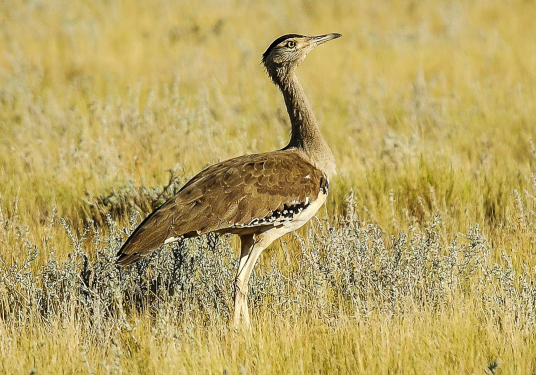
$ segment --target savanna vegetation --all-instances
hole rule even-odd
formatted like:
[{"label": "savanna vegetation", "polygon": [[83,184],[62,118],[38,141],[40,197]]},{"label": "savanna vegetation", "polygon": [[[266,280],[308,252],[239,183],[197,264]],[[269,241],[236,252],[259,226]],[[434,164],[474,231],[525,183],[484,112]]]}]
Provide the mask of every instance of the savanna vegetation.
[{"label": "savanna vegetation", "polygon": [[[417,373],[422,374],[530,374],[536,371],[536,37],[535,1],[312,1],[205,1],[50,0],[46,1],[0,1],[0,374],[144,374],[148,373],[231,374]],[[306,227],[277,241],[264,252],[252,276],[249,301],[253,327],[251,332],[231,328],[233,280],[237,263],[237,241],[232,237],[211,235],[166,246],[135,266],[119,269],[114,264],[116,252],[137,223],[204,166],[230,157],[280,148],[288,141],[289,125],[281,95],[262,70],[260,56],[273,39],[289,32],[310,35],[338,32],[344,36],[313,51],[297,72],[339,166],[327,204]]]}]

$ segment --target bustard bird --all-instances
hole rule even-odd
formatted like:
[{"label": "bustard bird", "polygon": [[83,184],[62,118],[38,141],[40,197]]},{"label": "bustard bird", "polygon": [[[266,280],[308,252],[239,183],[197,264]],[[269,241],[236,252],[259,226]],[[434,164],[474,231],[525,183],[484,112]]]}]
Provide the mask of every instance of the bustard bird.
[{"label": "bustard bird", "polygon": [[235,300],[234,323],[237,327],[243,318],[245,325],[250,326],[247,302],[248,282],[253,268],[261,252],[276,239],[303,226],[318,210],[326,200],[330,179],[335,173],[334,157],[320,131],[309,103],[295,74],[295,69],[316,46],[342,36],[338,33],[312,37],[292,34],[279,37],[271,44],[263,55],[262,61],[270,78],[280,89],[284,97],[291,124],[291,138],[289,144],[282,149],[266,153],[240,156],[208,167],[185,184],[177,194],[153,212],[138,226],[119,251],[118,265],[128,265],[138,260],[164,244],[210,232],[239,234],[241,242],[241,253],[235,284]]}]

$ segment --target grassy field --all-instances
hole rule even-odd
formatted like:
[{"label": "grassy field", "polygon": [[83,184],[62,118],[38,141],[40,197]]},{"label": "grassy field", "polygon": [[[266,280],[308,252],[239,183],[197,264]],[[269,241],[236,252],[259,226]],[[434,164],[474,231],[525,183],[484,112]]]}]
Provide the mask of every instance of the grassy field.
[{"label": "grassy field", "polygon": [[[399,374],[531,374],[536,372],[536,54],[536,1],[291,1],[69,1],[0,1],[0,374],[149,374],[153,373],[218,374]],[[344,37],[315,49],[297,71],[339,167],[326,205],[306,227],[277,241],[263,253],[252,277],[249,300],[253,326],[252,332],[234,331],[229,324],[233,304],[232,289],[238,251],[236,238],[209,236],[167,246],[139,265],[118,270],[113,256],[136,224],[204,166],[234,156],[277,149],[288,142],[289,125],[282,97],[260,66],[261,55],[274,38],[286,33],[315,35],[338,31]]]}]

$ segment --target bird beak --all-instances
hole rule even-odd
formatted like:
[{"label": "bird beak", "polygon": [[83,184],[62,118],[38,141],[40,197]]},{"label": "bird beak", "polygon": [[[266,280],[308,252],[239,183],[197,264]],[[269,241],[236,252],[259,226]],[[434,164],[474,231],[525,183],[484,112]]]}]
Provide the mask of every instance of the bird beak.
[{"label": "bird beak", "polygon": [[329,34],[313,37],[313,42],[315,46],[317,46],[324,43],[337,38],[341,37],[342,35],[338,33],[332,33],[330,34]]}]

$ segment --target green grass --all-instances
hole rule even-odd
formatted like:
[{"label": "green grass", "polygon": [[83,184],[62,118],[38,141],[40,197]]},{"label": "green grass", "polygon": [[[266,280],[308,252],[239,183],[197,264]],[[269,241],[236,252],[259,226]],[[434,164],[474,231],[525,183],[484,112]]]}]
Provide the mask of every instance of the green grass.
[{"label": "green grass", "polygon": [[[245,373],[482,373],[497,359],[500,363],[497,373],[535,373],[534,326],[536,248],[536,55],[533,1],[417,2],[258,2],[54,1],[0,3],[0,333],[0,372],[13,373],[119,373]],[[309,226],[274,243],[262,256],[252,280],[253,333],[235,332],[228,327],[237,243],[233,238],[195,240],[184,244],[185,248],[159,251],[148,265],[117,271],[111,259],[133,225],[204,166],[240,154],[269,151],[286,145],[290,128],[281,95],[263,72],[259,57],[273,39],[289,31],[311,35],[339,31],[344,37],[314,50],[297,72],[339,166],[326,207]],[[179,249],[190,263],[180,263],[171,256]],[[171,271],[191,264],[178,276]],[[463,260],[478,267],[464,269]],[[182,290],[180,299],[169,288]]]}]

